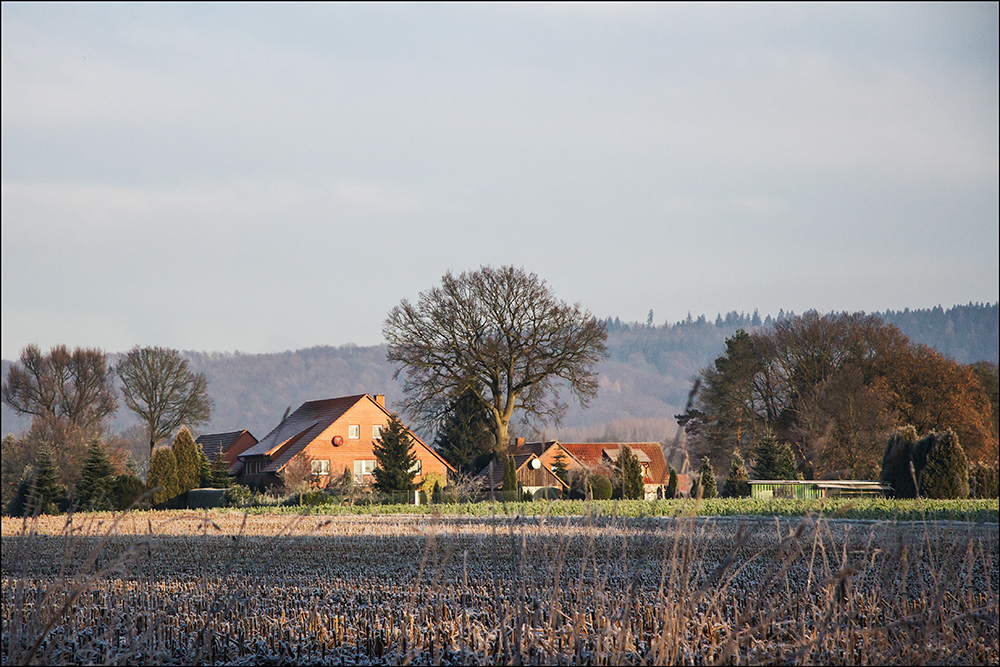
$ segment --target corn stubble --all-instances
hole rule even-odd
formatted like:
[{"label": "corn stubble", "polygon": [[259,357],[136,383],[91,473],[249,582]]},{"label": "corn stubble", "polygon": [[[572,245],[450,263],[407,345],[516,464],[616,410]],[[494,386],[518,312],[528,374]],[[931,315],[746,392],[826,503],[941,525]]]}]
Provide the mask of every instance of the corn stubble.
[{"label": "corn stubble", "polygon": [[998,663],[998,540],[996,524],[852,522],[809,517],[796,521],[698,518],[353,516],[337,517],[170,513],[133,513],[3,521],[2,648],[3,664],[254,664],[493,663],[566,664],[922,663],[991,664]]}]

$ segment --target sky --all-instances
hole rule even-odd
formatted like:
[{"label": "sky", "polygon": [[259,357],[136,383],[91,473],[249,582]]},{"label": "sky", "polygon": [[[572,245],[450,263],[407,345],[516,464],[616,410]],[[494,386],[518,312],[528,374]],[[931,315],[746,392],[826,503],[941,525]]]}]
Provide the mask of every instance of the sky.
[{"label": "sky", "polygon": [[599,316],[662,323],[704,313],[886,310],[999,300],[998,5],[654,5],[606,4],[456,5],[2,4],[2,18],[2,356],[12,360],[26,344],[92,346],[116,353],[140,344],[204,351],[272,352],[321,345],[382,343],[382,323],[392,306],[440,283],[442,274],[510,264],[538,273],[559,297]]}]

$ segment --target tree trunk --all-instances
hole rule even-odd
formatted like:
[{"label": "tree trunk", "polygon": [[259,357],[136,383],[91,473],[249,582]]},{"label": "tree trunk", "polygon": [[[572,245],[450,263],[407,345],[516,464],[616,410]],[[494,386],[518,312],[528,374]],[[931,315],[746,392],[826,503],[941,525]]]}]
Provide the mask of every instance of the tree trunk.
[{"label": "tree trunk", "polygon": [[496,439],[494,450],[498,460],[502,461],[507,455],[509,448],[509,422],[502,421],[502,418],[496,418],[494,425],[494,435]]}]

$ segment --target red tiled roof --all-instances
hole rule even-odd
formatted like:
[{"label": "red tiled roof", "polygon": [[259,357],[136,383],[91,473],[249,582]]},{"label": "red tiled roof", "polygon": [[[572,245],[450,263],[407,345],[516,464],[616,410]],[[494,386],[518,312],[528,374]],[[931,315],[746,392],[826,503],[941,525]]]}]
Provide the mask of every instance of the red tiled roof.
[{"label": "red tiled roof", "polygon": [[669,476],[669,470],[659,443],[559,443],[563,448],[589,467],[600,467],[604,449],[617,450],[624,446],[643,452],[649,459],[649,483],[658,484],[667,484]]}]

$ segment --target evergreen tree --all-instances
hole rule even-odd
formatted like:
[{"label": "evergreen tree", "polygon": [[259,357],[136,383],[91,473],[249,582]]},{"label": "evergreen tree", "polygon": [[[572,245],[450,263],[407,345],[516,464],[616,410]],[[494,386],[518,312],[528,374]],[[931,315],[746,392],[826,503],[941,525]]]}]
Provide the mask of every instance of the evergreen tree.
[{"label": "evergreen tree", "polygon": [[35,508],[40,508],[39,513],[50,514],[59,514],[59,505],[66,499],[66,487],[62,484],[59,473],[52,459],[51,451],[46,445],[39,450],[38,461],[38,468],[35,478],[31,496],[31,504],[30,509],[33,513]]},{"label": "evergreen tree", "polygon": [[678,478],[676,470],[670,465],[669,470],[668,484],[664,494],[665,499],[672,499],[678,496]]},{"label": "evergreen tree", "polygon": [[611,481],[603,475],[599,474],[593,474],[587,477],[587,483],[591,491],[591,496],[593,500],[606,500],[612,498],[613,488]]},{"label": "evergreen tree", "polygon": [[145,491],[145,486],[140,478],[130,471],[128,471],[116,476],[110,488],[110,494],[116,510],[128,510]]},{"label": "evergreen tree", "polygon": [[793,454],[787,443],[779,442],[772,432],[768,431],[760,439],[754,450],[754,478],[762,480],[783,480],[796,478],[796,468]]},{"label": "evergreen tree", "polygon": [[503,499],[509,502],[517,500],[518,483],[514,461],[512,457],[506,457],[504,465],[504,469],[503,482],[501,490]]},{"label": "evergreen tree", "polygon": [[212,465],[200,444],[196,443],[197,450],[199,458],[199,488],[214,488],[212,485]]},{"label": "evergreen tree", "polygon": [[622,498],[627,499],[644,499],[644,485],[641,464],[630,447],[622,447],[619,454],[619,458],[616,465],[618,474],[621,480],[622,490]]},{"label": "evergreen tree", "polygon": [[883,457],[880,480],[891,485],[893,498],[916,498],[916,489],[914,485],[914,475],[917,471],[913,461],[914,447],[917,440],[917,431],[912,425],[906,425],[890,436]]},{"label": "evergreen tree", "polygon": [[398,420],[394,414],[388,426],[382,430],[381,437],[373,449],[379,466],[372,472],[375,478],[375,488],[382,492],[411,491],[417,487],[413,480],[416,475],[415,464],[416,460],[412,451],[412,441],[405,427]]},{"label": "evergreen tree", "polygon": [[7,515],[15,517],[23,517],[31,508],[31,501],[34,482],[34,477],[35,471],[30,469],[25,469],[19,482],[15,493],[5,509]]},{"label": "evergreen tree", "polygon": [[718,491],[712,467],[710,461],[706,458],[703,462],[699,470],[699,488],[701,491],[701,497],[706,499],[710,498],[714,498],[718,495]]},{"label": "evergreen tree", "polygon": [[442,427],[437,436],[434,446],[450,464],[462,472],[477,473],[486,465],[493,451],[493,436],[490,426],[489,416],[485,411],[480,401],[470,392],[466,392],[452,402],[443,420]]},{"label": "evergreen tree", "polygon": [[730,470],[723,486],[722,496],[728,498],[736,498],[749,496],[751,492],[749,484],[749,478],[745,463],[740,453],[738,447],[733,454]]},{"label": "evergreen tree", "polygon": [[172,447],[176,463],[176,471],[179,494],[198,487],[200,479],[200,463],[197,446],[191,433],[186,427],[181,427],[174,439]]},{"label": "evergreen tree", "polygon": [[221,448],[211,466],[209,486],[212,488],[228,488],[232,485],[233,479],[228,470],[228,465]]},{"label": "evergreen tree", "polygon": [[951,431],[932,434],[925,439],[932,441],[926,455],[926,462],[922,469],[920,492],[921,497],[946,499],[953,498],[967,499],[969,492],[967,458],[955,433]]},{"label": "evergreen tree", "polygon": [[552,471],[557,477],[565,483],[569,485],[569,470],[566,464],[566,458],[563,452],[560,449],[554,460]]},{"label": "evergreen tree", "polygon": [[151,501],[155,504],[159,504],[180,494],[177,472],[176,460],[173,448],[163,447],[155,451],[153,457],[148,478],[148,488],[153,489],[163,487],[153,494]]},{"label": "evergreen tree", "polygon": [[107,509],[115,505],[110,492],[115,479],[116,472],[102,444],[98,438],[93,438],[89,446],[87,456],[82,470],[80,479],[76,486],[75,501],[78,508],[84,511],[96,509]]}]

